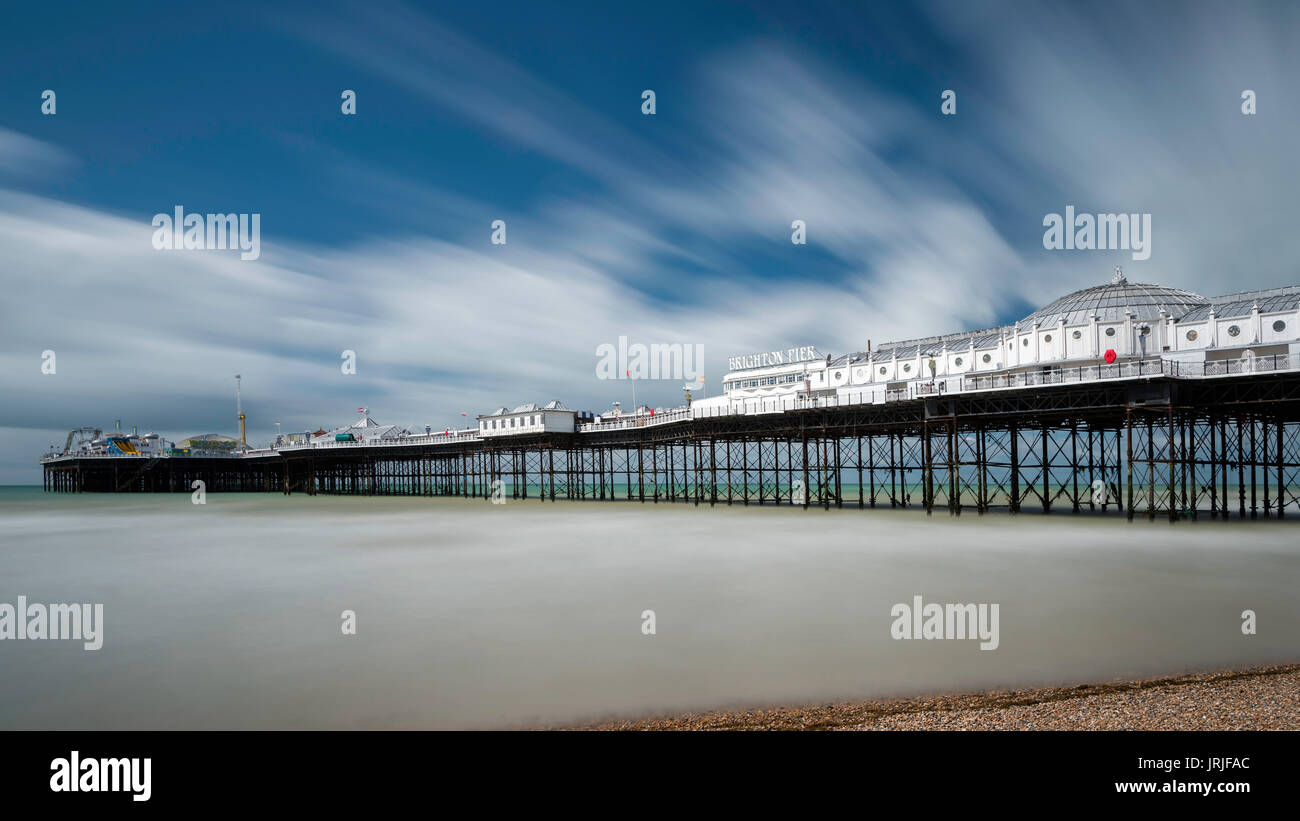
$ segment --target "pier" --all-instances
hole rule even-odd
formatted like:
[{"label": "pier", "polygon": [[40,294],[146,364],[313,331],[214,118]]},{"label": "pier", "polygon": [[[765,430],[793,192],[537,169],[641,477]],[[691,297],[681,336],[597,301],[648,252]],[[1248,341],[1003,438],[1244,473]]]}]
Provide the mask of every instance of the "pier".
[{"label": "pier", "polygon": [[1300,356],[1253,361],[1250,373],[1191,372],[1167,361],[1138,362],[1113,371],[1066,368],[1007,377],[1004,385],[976,375],[946,391],[929,391],[923,382],[882,402],[841,395],[773,406],[683,408],[660,415],[577,425],[574,431],[496,436],[423,434],[393,441],[292,446],[226,455],[155,456],[57,455],[43,460],[45,490],[55,492],[190,492],[196,480],[209,492],[241,492],[456,497],[546,502],[574,500],[705,505],[793,505],[805,508],[911,508],[956,515],[997,511],[1096,512],[1152,519],[1279,519],[1300,511]]}]

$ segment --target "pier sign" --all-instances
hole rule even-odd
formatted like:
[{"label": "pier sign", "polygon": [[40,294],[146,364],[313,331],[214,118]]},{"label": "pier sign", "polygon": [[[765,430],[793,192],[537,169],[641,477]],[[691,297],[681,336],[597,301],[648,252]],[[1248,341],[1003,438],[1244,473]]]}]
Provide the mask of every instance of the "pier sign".
[{"label": "pier sign", "polygon": [[751,369],[816,360],[820,358],[814,346],[802,346],[781,350],[772,351],[740,356],[729,357],[729,370],[734,371]]}]

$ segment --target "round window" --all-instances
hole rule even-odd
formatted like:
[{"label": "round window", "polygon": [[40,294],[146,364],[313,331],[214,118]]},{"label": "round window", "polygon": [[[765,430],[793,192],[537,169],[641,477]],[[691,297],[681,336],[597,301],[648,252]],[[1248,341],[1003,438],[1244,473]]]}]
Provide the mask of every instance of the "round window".
[{"label": "round window", "polygon": [[1280,332],[1284,331],[1286,327],[1286,323],[1281,320],[1277,320],[1273,323],[1272,327],[1275,332]]},{"label": "round window", "polygon": [[842,371],[838,371],[834,373],[834,378],[838,380],[842,377]]},{"label": "round window", "polygon": [[1239,335],[1241,331],[1240,327],[1237,325],[1233,325],[1228,328],[1228,332],[1229,336],[1235,337]]},{"label": "round window", "polygon": [[1044,336],[1043,341],[1046,343],[1050,343],[1052,340],[1052,334],[1048,334]]},{"label": "round window", "polygon": [[1105,334],[1106,336],[1111,337],[1115,336],[1115,328],[1111,327],[1106,329]]},{"label": "round window", "polygon": [[959,367],[962,366],[963,362],[963,358],[962,357],[958,357],[954,359],[954,364]]},{"label": "round window", "polygon": [[904,372],[910,372],[911,368],[911,364],[905,364],[903,368]]},{"label": "round window", "polygon": [[1030,341],[1026,338],[1022,340],[1022,345],[1024,346],[1028,346]]},{"label": "round window", "polygon": [[1076,330],[1072,332],[1072,338],[1077,340],[1081,338],[1082,334],[1080,330]]},{"label": "round window", "polygon": [[1186,332],[1185,336],[1188,341],[1195,341],[1198,337],[1198,333],[1195,329],[1191,329]]},{"label": "round window", "polygon": [[887,373],[887,369],[884,365],[879,368],[879,372],[882,376],[883,375]]},{"label": "round window", "polygon": [[991,360],[991,355],[986,353],[982,357],[982,361],[985,363],[989,363]]}]

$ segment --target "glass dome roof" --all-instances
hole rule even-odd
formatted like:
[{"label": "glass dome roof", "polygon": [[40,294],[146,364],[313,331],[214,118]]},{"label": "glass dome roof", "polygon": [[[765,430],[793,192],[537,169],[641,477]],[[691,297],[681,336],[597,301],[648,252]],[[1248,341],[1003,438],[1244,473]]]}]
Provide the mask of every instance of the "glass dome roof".
[{"label": "glass dome roof", "polygon": [[1103,322],[1125,320],[1126,312],[1131,311],[1136,319],[1158,320],[1162,309],[1175,318],[1179,318],[1196,308],[1210,305],[1210,300],[1193,292],[1152,284],[1129,283],[1119,275],[1113,282],[1076,291],[1057,300],[1027,316],[1020,324],[1039,323],[1043,326],[1055,324],[1063,317],[1067,325],[1086,324],[1094,314]]}]

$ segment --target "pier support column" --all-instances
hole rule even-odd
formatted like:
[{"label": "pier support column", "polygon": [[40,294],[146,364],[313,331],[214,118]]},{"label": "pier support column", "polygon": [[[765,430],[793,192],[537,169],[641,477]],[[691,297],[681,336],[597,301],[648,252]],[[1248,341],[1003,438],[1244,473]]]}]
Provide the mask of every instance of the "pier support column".
[{"label": "pier support column", "polygon": [[1284,432],[1284,420],[1279,416],[1275,421],[1276,435],[1277,477],[1277,517],[1280,521],[1284,517],[1286,487],[1285,483]]},{"label": "pier support column", "polygon": [[1132,408],[1127,408],[1125,412],[1125,436],[1127,452],[1127,457],[1125,461],[1126,471],[1127,497],[1127,520],[1132,522],[1134,514],[1133,510],[1134,498],[1133,475],[1133,443]]},{"label": "pier support column", "polygon": [[1041,446],[1042,478],[1043,487],[1042,494],[1042,507],[1044,513],[1049,513],[1051,509],[1052,495],[1050,482],[1051,478],[1051,457],[1049,453],[1049,448],[1051,437],[1051,430],[1044,423],[1041,427]]},{"label": "pier support column", "polygon": [[1168,516],[1171,523],[1177,521],[1178,517],[1176,467],[1176,455],[1175,415],[1172,405],[1167,411],[1168,437],[1167,447],[1168,455],[1168,499],[1169,509]]},{"label": "pier support column", "polygon": [[923,506],[928,517],[933,511],[934,493],[933,470],[933,457],[931,436],[932,432],[928,422],[922,423],[921,442],[922,458]]},{"label": "pier support column", "polygon": [[806,432],[801,432],[802,454],[803,509],[807,510],[811,491],[809,483],[808,460],[808,445]]},{"label": "pier support column", "polygon": [[1013,421],[1009,426],[1010,474],[1011,497],[1009,506],[1010,512],[1017,514],[1020,510],[1020,486],[1019,482],[1020,474],[1019,451],[1019,431],[1017,426]]}]

